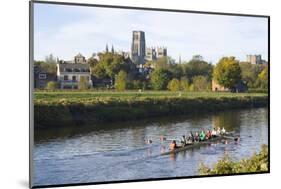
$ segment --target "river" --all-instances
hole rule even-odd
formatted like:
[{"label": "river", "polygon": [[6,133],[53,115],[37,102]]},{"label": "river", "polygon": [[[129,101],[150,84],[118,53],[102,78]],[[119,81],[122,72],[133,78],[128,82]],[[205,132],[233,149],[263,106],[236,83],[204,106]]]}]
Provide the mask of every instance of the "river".
[{"label": "river", "polygon": [[[33,164],[34,168],[33,181],[33,185],[47,185],[77,183],[97,182],[157,178],[177,177],[198,175],[198,169],[201,162],[210,166],[227,154],[229,156],[234,159],[240,159],[251,156],[254,152],[258,152],[262,144],[268,144],[268,108],[251,109],[227,111],[208,114],[174,117],[159,118],[152,120],[146,120],[135,122],[117,123],[76,127],[69,127],[60,129],[40,130],[35,130],[35,141],[33,153]],[[189,132],[213,128],[211,127],[224,127],[228,131],[233,131],[242,138],[240,142],[228,141],[228,144],[218,143],[190,150],[173,155],[160,156],[161,152],[167,151],[168,143],[160,143],[159,139],[161,135],[171,138],[179,139],[181,135]],[[153,144],[145,144],[144,139],[151,139]]]}]

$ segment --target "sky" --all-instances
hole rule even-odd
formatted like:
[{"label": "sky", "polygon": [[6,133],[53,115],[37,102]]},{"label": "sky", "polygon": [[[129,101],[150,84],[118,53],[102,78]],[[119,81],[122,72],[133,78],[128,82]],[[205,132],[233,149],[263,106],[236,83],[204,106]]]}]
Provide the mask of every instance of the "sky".
[{"label": "sky", "polygon": [[145,31],[146,47],[152,47],[163,46],[167,47],[168,55],[177,61],[181,55],[181,61],[187,61],[191,59],[193,55],[201,54],[206,62],[217,63],[222,56],[234,56],[241,61],[246,61],[246,54],[261,54],[263,59],[268,60],[268,29],[267,18],[202,14],[170,12],[108,8],[45,4],[35,3],[34,14],[34,56],[35,60],[44,60],[47,55],[52,54],[64,60],[72,60],[75,55],[80,53],[88,58],[94,53],[104,51],[107,43],[110,49],[113,44],[115,50],[130,51],[132,38],[132,31],[137,30]]}]

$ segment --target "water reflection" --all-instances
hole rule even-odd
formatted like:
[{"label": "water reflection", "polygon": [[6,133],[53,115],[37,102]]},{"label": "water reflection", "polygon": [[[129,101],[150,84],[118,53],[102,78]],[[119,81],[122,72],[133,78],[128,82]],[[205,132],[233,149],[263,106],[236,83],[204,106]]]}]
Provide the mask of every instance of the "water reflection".
[{"label": "water reflection", "polygon": [[[210,114],[161,118],[150,120],[144,120],[136,122],[116,123],[97,125],[86,125],[78,127],[71,127],[55,129],[39,130],[35,130],[34,166],[35,170],[35,183],[39,184],[60,184],[78,182],[91,182],[136,179],[154,178],[180,176],[189,176],[198,174],[198,166],[201,160],[208,166],[215,162],[226,154],[236,158],[242,158],[247,157],[260,149],[261,144],[267,144],[268,140],[268,120],[266,108],[221,112]],[[170,139],[180,139],[181,136],[191,131],[198,131],[204,129],[209,129],[213,127],[223,127],[228,131],[232,131],[239,132],[241,139],[240,143],[229,140],[191,149],[175,154],[170,154],[166,156],[161,156],[160,154],[168,151],[168,147],[169,141],[160,141],[160,136]],[[152,144],[146,144],[145,139],[153,140]]]}]

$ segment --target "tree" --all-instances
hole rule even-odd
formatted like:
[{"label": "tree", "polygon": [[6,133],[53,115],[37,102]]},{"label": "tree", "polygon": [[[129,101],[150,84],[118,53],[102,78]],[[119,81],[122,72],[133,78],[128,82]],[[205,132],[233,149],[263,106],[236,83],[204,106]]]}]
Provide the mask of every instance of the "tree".
[{"label": "tree", "polygon": [[170,81],[169,82],[167,88],[171,91],[179,91],[180,89],[180,81],[177,79],[175,78]]},{"label": "tree", "polygon": [[88,89],[88,82],[86,76],[80,76],[80,78],[78,84],[78,89],[79,89],[83,90]]},{"label": "tree", "polygon": [[222,57],[216,66],[214,70],[213,75],[214,79],[221,85],[227,88],[231,88],[230,89],[234,88],[237,83],[241,80],[241,69],[238,62],[235,58],[236,57]]},{"label": "tree", "polygon": [[186,77],[182,77],[180,81],[180,86],[181,90],[186,91],[190,90],[189,89],[189,83],[187,78]]},{"label": "tree", "polygon": [[194,91],[206,91],[208,90],[209,82],[208,83],[207,77],[201,76],[196,76],[192,78],[193,82]]},{"label": "tree", "polygon": [[98,64],[98,60],[93,57],[90,57],[87,61],[87,63],[91,66],[89,67],[93,68]]},{"label": "tree", "polygon": [[52,55],[54,54],[51,54],[45,57],[45,62],[47,63],[56,64],[57,62],[56,58]]},{"label": "tree", "polygon": [[[191,81],[194,76],[199,76],[199,75],[207,77],[208,80],[211,80],[212,76],[213,68],[212,64],[206,62],[201,59],[193,59],[188,62],[189,63],[182,64],[183,74]],[[201,56],[199,55],[198,55],[196,56]]]},{"label": "tree", "polygon": [[58,89],[59,87],[58,83],[54,81],[50,81],[49,83],[48,81],[46,88],[50,90]]},{"label": "tree", "polygon": [[151,80],[152,88],[156,90],[161,90],[166,89],[168,83],[170,78],[170,72],[168,70],[160,69],[156,69],[152,72],[151,76]]},{"label": "tree", "polygon": [[247,86],[250,88],[254,88],[256,84],[256,82],[258,78],[258,76],[262,69],[260,65],[257,65],[245,62],[246,63],[240,63],[241,72],[241,76],[242,80],[246,82]]},{"label": "tree", "polygon": [[122,69],[118,74],[116,79],[115,86],[116,90],[121,91],[125,90],[126,89],[127,81],[127,76],[126,71],[125,73]]},{"label": "tree", "polygon": [[258,75],[258,80],[260,84],[260,87],[266,89],[268,89],[268,67],[265,67],[262,72]]}]

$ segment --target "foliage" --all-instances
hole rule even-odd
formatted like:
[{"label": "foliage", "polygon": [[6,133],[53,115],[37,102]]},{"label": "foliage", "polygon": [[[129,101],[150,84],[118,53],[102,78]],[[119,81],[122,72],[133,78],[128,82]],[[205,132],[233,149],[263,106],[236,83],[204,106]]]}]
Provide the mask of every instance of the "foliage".
[{"label": "foliage", "polygon": [[157,69],[153,71],[151,75],[151,80],[152,86],[154,90],[162,90],[166,89],[168,83],[170,79],[170,75],[171,75],[169,71],[164,69]]},{"label": "foliage", "polygon": [[252,107],[267,107],[268,99],[267,94],[229,93],[195,92],[181,92],[181,96],[179,96],[179,92],[159,91],[145,91],[141,92],[137,91],[127,91],[123,92],[111,91],[97,91],[92,89],[90,90],[60,90],[52,91],[36,90],[34,102],[35,126],[40,125],[44,125],[48,127],[53,126],[59,126],[80,123],[86,120],[90,123],[134,120],[159,116],[180,115],[189,115],[195,113],[211,112],[232,109]]},{"label": "foliage", "polygon": [[57,70],[56,65],[57,64],[51,63],[47,63],[43,61],[34,61],[34,65],[40,67],[38,68],[42,71],[44,71],[50,74],[56,74],[56,68]]},{"label": "foliage", "polygon": [[209,83],[207,79],[207,77],[201,76],[196,76],[192,78],[193,82],[193,88],[194,86],[193,90],[196,91],[207,91],[208,89]]},{"label": "foliage", "polygon": [[180,81],[179,80],[174,78],[175,79],[170,80],[167,86],[167,88],[171,91],[179,91],[180,89]]},{"label": "foliage", "polygon": [[46,88],[50,90],[58,89],[59,88],[59,84],[58,83],[54,81],[50,81],[49,83],[48,81]]},{"label": "foliage", "polygon": [[267,145],[263,145],[261,151],[257,154],[255,154],[251,157],[247,159],[243,159],[239,161],[233,161],[227,156],[220,160],[211,168],[208,167],[203,164],[200,165],[199,171],[201,175],[209,175],[230,174],[244,173],[263,172],[267,172],[268,170],[268,147]]},{"label": "foliage", "polygon": [[125,90],[126,89],[127,81],[127,76],[126,72],[125,72],[121,70],[118,74],[116,78],[115,86],[116,90],[121,91]]},{"label": "foliage", "polygon": [[52,55],[54,54],[51,54],[45,57],[45,63],[52,64],[56,64],[57,63],[57,59]]},{"label": "foliage", "polygon": [[182,91],[188,91],[189,89],[189,83],[187,78],[186,77],[182,77],[180,81],[180,87]]},{"label": "foliage", "polygon": [[268,89],[268,67],[264,68],[262,72],[258,75],[258,81],[260,85],[260,87],[264,89]]},{"label": "foliage", "polygon": [[235,58],[236,57],[224,57],[220,59],[218,63],[215,67],[213,74],[214,79],[221,85],[227,88],[228,88],[232,89],[241,79],[241,69],[238,62]]},{"label": "foliage", "polygon": [[192,59],[192,60],[187,63],[188,64],[183,64],[183,72],[186,77],[191,81],[192,78],[196,76],[203,76],[207,77],[208,80],[211,80],[213,68],[212,64],[210,64],[200,59]]},{"label": "foliage", "polygon": [[256,82],[258,78],[258,76],[262,69],[260,65],[253,64],[245,62],[246,63],[240,63],[241,72],[241,76],[242,80],[246,82],[247,86],[250,88],[256,87]]},{"label": "foliage", "polygon": [[83,90],[88,89],[89,88],[88,84],[88,80],[87,80],[86,76],[80,76],[80,78],[78,84],[78,89]]},{"label": "foliage", "polygon": [[122,55],[118,54],[110,53],[99,53],[99,61],[92,69],[92,74],[99,78],[104,78],[106,77],[113,78],[122,70],[126,72],[126,73],[133,72],[135,68],[133,64],[129,60],[125,59]]}]

